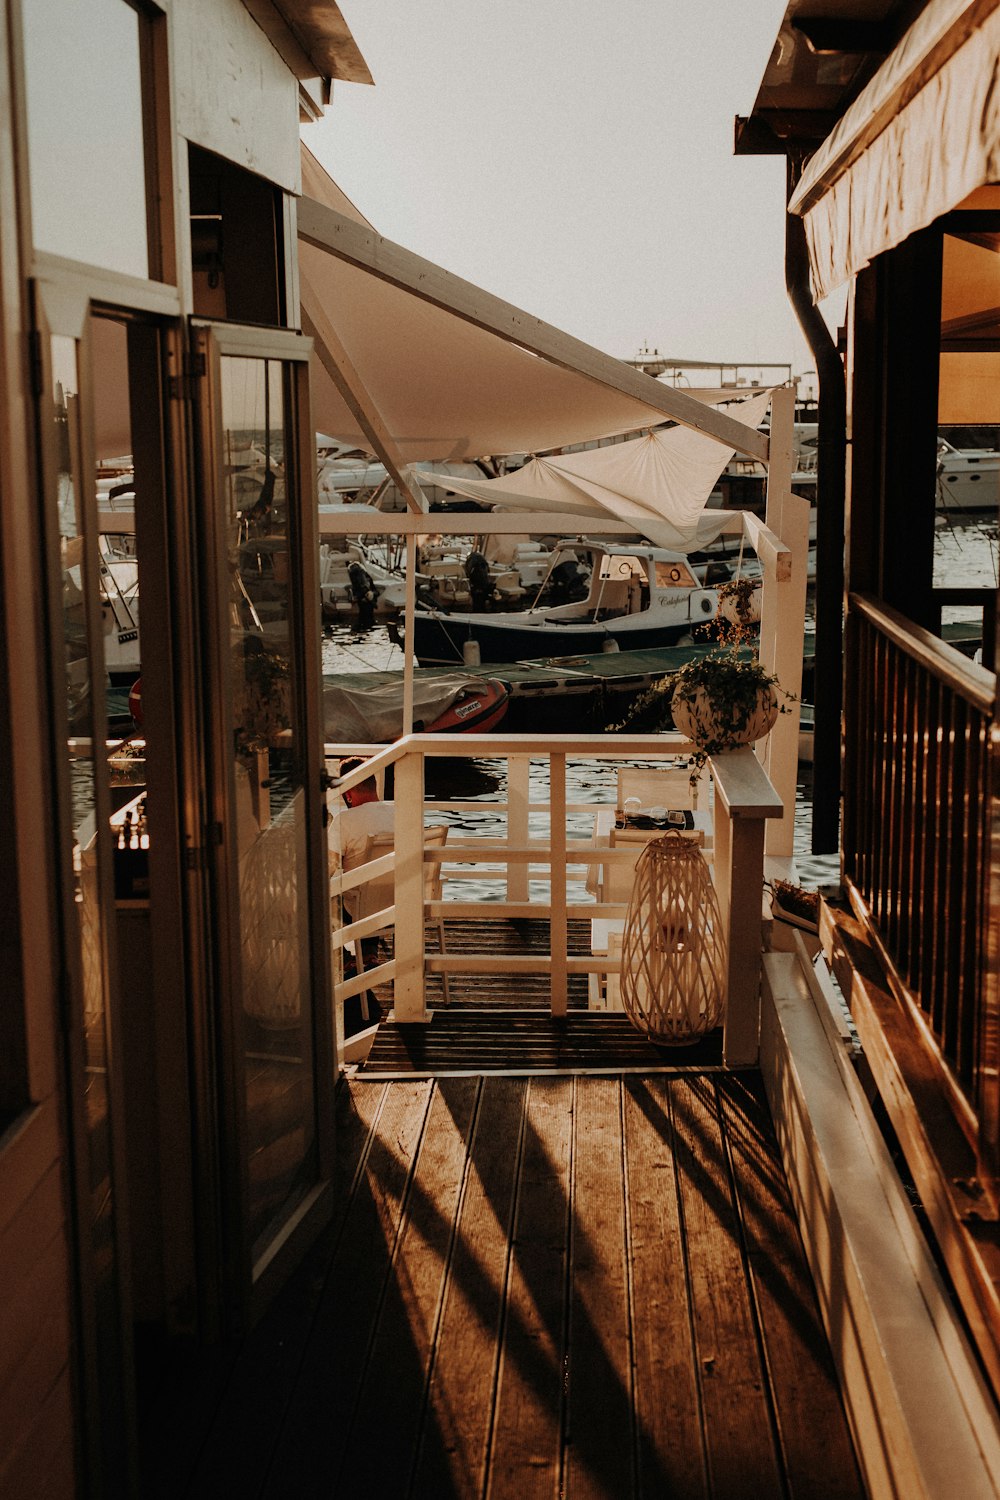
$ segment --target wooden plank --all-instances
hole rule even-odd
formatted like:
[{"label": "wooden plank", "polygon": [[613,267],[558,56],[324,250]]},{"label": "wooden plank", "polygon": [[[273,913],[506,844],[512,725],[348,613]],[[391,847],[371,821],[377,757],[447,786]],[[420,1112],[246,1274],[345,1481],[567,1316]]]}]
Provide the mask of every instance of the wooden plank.
[{"label": "wooden plank", "polygon": [[739,1227],[724,1155],[714,1091],[708,1079],[673,1080],[670,1084],[678,1175],[686,1239],[696,1354],[711,1492],[735,1500],[758,1500],[761,1495],[781,1495],[782,1486],[768,1403],[764,1393],[765,1379],[742,1262]]},{"label": "wooden plank", "polygon": [[774,953],[766,961],[767,1000],[762,1031],[762,1069],[788,1179],[850,1418],[858,1458],[870,1493],[907,1496],[1000,1494],[1000,1421],[972,1355],[858,1079],[837,1038],[816,1009],[797,955]]},{"label": "wooden plank", "polygon": [[[392,1495],[406,1491],[420,1431],[431,1358],[435,1343],[458,1207],[465,1174],[467,1149],[480,1087],[477,1079],[446,1080],[435,1085],[387,1293],[380,1312],[366,1374],[337,1489],[346,1494]],[[391,1392],[388,1408],[384,1397]]]},{"label": "wooden plank", "polygon": [[431,1084],[424,1081],[389,1086],[364,1165],[364,1179],[349,1208],[345,1231],[333,1261],[272,1461],[263,1493],[270,1500],[283,1500],[290,1494],[305,1496],[332,1490],[348,1437],[356,1403],[363,1382],[370,1337],[390,1269],[405,1200],[431,1094]]},{"label": "wooden plank", "polygon": [[739,817],[756,819],[779,818],[784,814],[782,801],[750,748],[741,748],[709,757],[716,794],[733,818]]},{"label": "wooden plank", "polygon": [[568,1494],[596,1499],[633,1492],[633,1401],[629,1294],[626,1253],[621,1087],[618,1079],[590,1078],[577,1080],[573,1148],[570,1286],[565,1437],[563,1486]]},{"label": "wooden plank", "polygon": [[566,885],[565,874],[568,851],[566,833],[566,757],[562,754],[553,754],[550,758],[550,831],[551,856],[550,877],[550,902],[551,1008],[553,1017],[565,1016],[567,1007],[567,982],[566,963],[567,936]]},{"label": "wooden plank", "polygon": [[529,1088],[492,1436],[485,1500],[518,1495],[523,1500],[556,1496],[560,1491],[560,1461],[565,1345],[565,1324],[573,1096],[572,1079],[533,1080]]},{"label": "wooden plank", "polygon": [[815,1293],[802,1250],[793,1208],[759,1075],[721,1076],[717,1085],[747,1249],[747,1263],[762,1336],[788,1495],[794,1500],[862,1500],[866,1492],[857,1467],[838,1384]]},{"label": "wooden plank", "polygon": [[484,1080],[459,1221],[459,1235],[450,1269],[428,1397],[426,1418],[411,1494],[431,1500],[447,1495],[482,1494],[485,1477],[508,1267],[509,1249],[527,1089],[524,1080]]},{"label": "wooden plank", "polygon": [[629,1220],[629,1251],[632,1287],[636,1442],[638,1488],[641,1495],[675,1495],[694,1500],[709,1494],[687,1279],[687,1271],[674,1156],[669,1083],[660,1079],[636,1079],[624,1084],[625,1167]]},{"label": "wooden plank", "polygon": [[4,1449],[0,1461],[0,1494],[7,1500],[64,1500],[77,1493],[76,1446],[71,1375],[67,1368],[52,1385],[38,1411],[36,1419],[22,1446],[11,1445],[8,1433],[4,1433]]},{"label": "wooden plank", "polygon": [[[275,1302],[245,1340],[190,1481],[193,1495],[217,1496],[228,1492],[246,1497],[257,1495],[262,1476],[266,1473],[277,1434],[294,1397],[296,1378],[334,1255],[360,1181],[362,1167],[377,1117],[388,1093],[388,1084],[345,1082],[336,1091],[335,1173],[333,1183],[333,1216]],[[182,1492],[182,1478],[175,1473],[173,1493]]]},{"label": "wooden plank", "polygon": [[833,969],[850,1008],[894,1131],[897,1135],[932,1230],[947,1265],[995,1393],[1000,1389],[1000,1228],[978,1181],[975,1153],[956,1119],[934,1050],[892,990],[865,937],[861,924],[845,913],[824,912],[823,940],[832,954]]},{"label": "wooden plank", "polygon": [[657,411],[661,415],[717,439],[723,445],[767,462],[769,447],[767,437],[697,398],[662,383],[507,303],[307,196],[298,202],[298,237],[311,244],[554,364],[581,375]]}]

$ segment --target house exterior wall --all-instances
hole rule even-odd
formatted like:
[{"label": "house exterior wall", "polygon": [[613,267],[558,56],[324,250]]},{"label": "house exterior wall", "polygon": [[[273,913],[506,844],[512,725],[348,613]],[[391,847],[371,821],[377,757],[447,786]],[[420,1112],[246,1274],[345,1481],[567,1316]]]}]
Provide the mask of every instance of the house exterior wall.
[{"label": "house exterior wall", "polygon": [[[39,540],[43,496],[34,455],[35,396],[29,308],[33,254],[28,233],[28,158],[24,128],[24,81],[19,63],[22,8],[33,0],[0,2],[0,682],[0,774],[7,790],[0,840],[6,899],[0,904],[0,1494],[7,1500],[111,1493],[96,1486],[85,1457],[91,1442],[81,1392],[87,1316],[79,1294],[79,1258],[75,1244],[66,1026],[66,976],[62,969],[59,888],[65,872],[52,795],[57,759],[65,754],[65,729],[46,689],[50,671],[43,607],[46,569]],[[157,0],[170,58],[157,80],[163,135],[159,163],[162,181],[172,184],[175,211],[164,223],[171,241],[162,258],[162,281],[178,285],[178,299],[146,297],[147,311],[192,312],[188,243],[186,145],[191,141],[293,193],[299,191],[299,83],[239,0]],[[129,308],[130,288],[88,267],[66,266],[66,297],[83,294]],[[294,260],[294,211],[285,218],[286,250]],[[59,267],[49,274],[49,290],[59,285]],[[132,306],[144,306],[137,282]]]},{"label": "house exterior wall", "polygon": [[209,6],[202,0],[172,0],[171,11],[176,123],[177,135],[227,159],[295,194],[301,190],[300,168],[298,83],[239,0],[216,0]]}]

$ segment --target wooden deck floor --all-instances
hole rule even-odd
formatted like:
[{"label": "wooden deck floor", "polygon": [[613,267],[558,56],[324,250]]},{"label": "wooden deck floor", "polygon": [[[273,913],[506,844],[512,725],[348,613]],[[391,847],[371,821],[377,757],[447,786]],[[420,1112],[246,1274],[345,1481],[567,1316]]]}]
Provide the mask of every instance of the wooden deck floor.
[{"label": "wooden deck floor", "polygon": [[145,1477],[143,1495],[283,1500],[287,1497],[503,1497],[563,1496],[820,1500],[863,1495],[758,1076],[689,1072],[682,1076],[468,1077],[389,1081],[360,1074],[339,1088],[337,1217],[246,1344],[178,1383],[167,1443]]}]

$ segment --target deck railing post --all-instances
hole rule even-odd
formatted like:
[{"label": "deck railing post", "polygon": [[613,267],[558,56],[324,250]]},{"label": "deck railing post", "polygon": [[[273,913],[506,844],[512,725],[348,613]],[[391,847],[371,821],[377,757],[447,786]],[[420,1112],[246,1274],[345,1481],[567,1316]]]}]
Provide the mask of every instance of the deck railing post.
[{"label": "deck railing post", "polygon": [[428,1020],[424,980],[425,949],[423,848],[424,836],[424,756],[410,750],[395,765],[395,908],[394,941],[395,949],[394,1014],[398,1022],[423,1022]]},{"label": "deck railing post", "polygon": [[551,1015],[565,1016],[568,1004],[567,954],[568,938],[567,909],[567,868],[566,755],[551,753],[550,758],[550,895]]},{"label": "deck railing post", "polygon": [[710,758],[716,790],[714,828],[714,877],[727,937],[726,1010],[723,1040],[723,1061],[727,1067],[756,1066],[759,1050],[764,842],[765,820],[781,817],[782,802],[749,749],[729,752]]},{"label": "deck railing post", "polygon": [[[507,841],[515,847],[525,847],[529,841],[530,761],[529,757],[511,754],[508,759],[507,794]],[[512,903],[519,902],[527,903],[529,899],[529,867],[525,864],[507,865],[507,900]]]}]

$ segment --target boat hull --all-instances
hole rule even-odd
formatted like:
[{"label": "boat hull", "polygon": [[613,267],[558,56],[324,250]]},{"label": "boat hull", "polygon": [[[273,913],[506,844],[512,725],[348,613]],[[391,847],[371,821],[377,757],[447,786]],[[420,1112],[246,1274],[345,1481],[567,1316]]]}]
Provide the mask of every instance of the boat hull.
[{"label": "boat hull", "polygon": [[548,623],[537,626],[494,623],[488,617],[456,616],[441,618],[418,615],[414,619],[414,655],[421,665],[452,664],[464,662],[463,648],[466,641],[473,641],[479,646],[479,660],[484,663],[503,663],[546,656],[593,655],[609,649],[642,650],[673,646],[691,635],[692,627],[701,622],[687,618],[672,623],[638,620],[633,616],[594,624]]},{"label": "boat hull", "polygon": [[480,687],[467,689],[440,715],[430,723],[414,726],[415,731],[429,733],[486,733],[497,727],[507,715],[510,699],[510,689],[508,684],[498,679],[483,679]]}]

